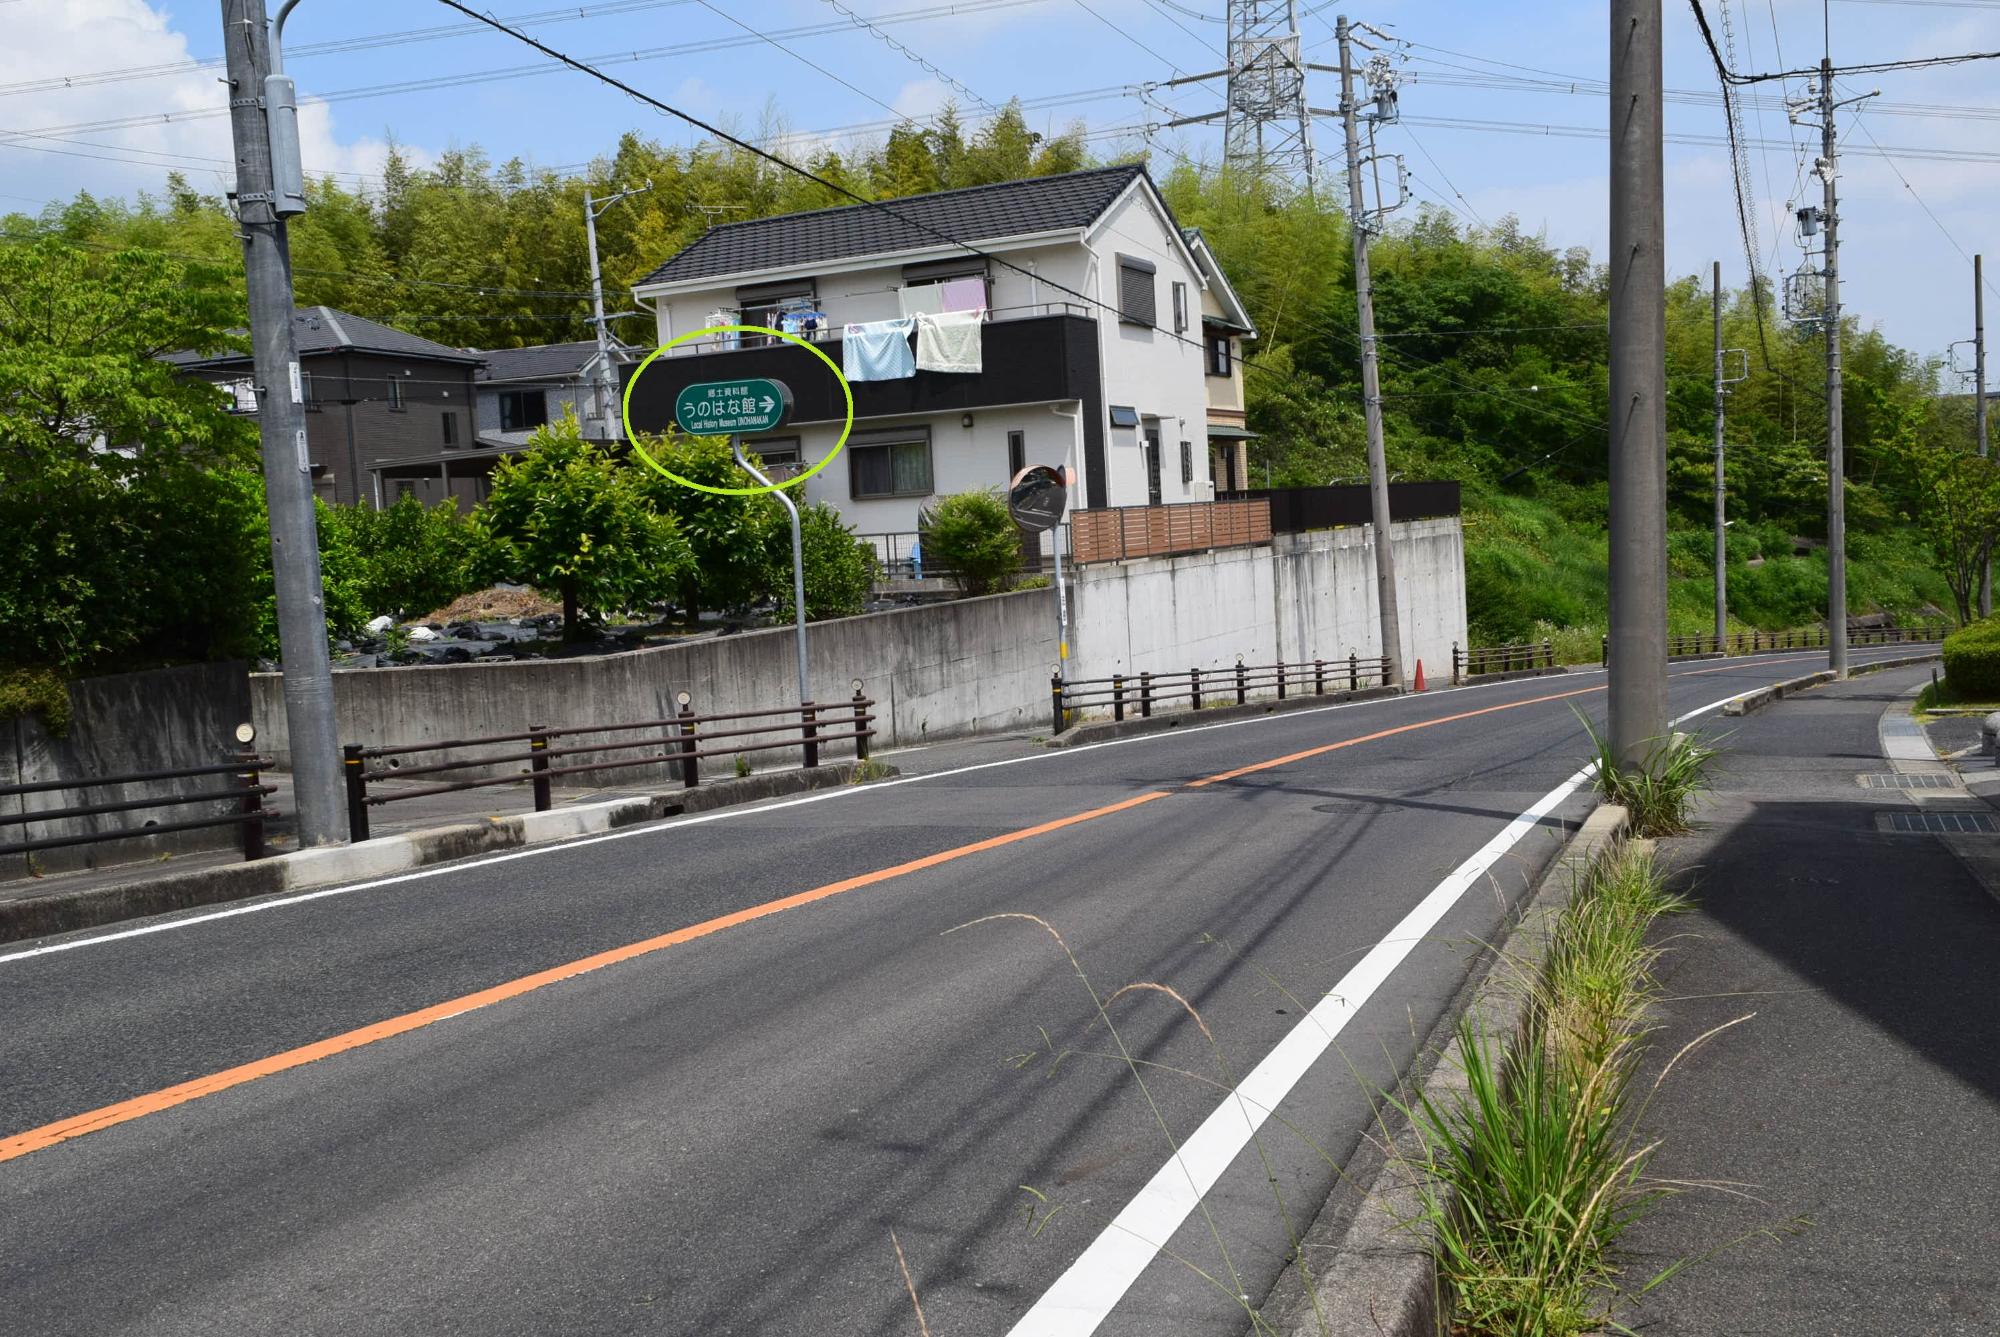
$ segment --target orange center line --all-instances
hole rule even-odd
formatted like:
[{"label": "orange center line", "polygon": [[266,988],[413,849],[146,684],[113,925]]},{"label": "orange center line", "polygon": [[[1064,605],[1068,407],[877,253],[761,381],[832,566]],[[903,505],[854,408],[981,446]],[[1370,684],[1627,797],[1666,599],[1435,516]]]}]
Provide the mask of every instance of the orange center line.
[{"label": "orange center line", "polygon": [[1169,796],[1168,791],[1150,791],[1125,800],[833,882],[586,957],[228,1069],[67,1118],[0,1139],[0,1163],[73,1139],[181,1105],[266,1077],[403,1034],[612,965],[628,961],[784,911],[1130,809]]},{"label": "orange center line", "polygon": [[1293,753],[1190,781],[1186,788],[1196,789],[1311,758],[1371,741],[1489,714],[1603,691],[1607,688],[1601,684],[1593,686],[1505,703],[1401,725]]}]

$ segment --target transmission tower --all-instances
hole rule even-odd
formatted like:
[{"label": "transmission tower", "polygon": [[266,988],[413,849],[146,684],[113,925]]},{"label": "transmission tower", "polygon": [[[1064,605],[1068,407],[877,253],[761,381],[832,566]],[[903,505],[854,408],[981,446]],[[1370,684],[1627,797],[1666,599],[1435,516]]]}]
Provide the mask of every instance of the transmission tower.
[{"label": "transmission tower", "polygon": [[1228,0],[1226,68],[1147,85],[1144,92],[1226,78],[1225,108],[1198,116],[1178,117],[1166,123],[1166,129],[1221,120],[1224,124],[1224,163],[1233,170],[1281,178],[1315,192],[1317,169],[1312,133],[1313,108],[1308,105],[1306,79],[1308,70],[1334,70],[1338,67],[1310,64],[1303,59],[1297,0]]}]

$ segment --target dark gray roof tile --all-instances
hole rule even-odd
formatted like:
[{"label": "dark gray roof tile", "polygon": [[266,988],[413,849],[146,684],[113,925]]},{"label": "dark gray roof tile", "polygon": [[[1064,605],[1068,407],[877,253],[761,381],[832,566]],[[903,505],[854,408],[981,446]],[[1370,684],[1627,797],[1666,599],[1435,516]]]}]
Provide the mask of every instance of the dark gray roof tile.
[{"label": "dark gray roof tile", "polygon": [[711,228],[638,282],[638,286],[740,274],[944,246],[946,237],[969,243],[1091,225],[1145,168],[1137,165],[1121,165],[883,201],[887,209],[863,204],[727,224]]},{"label": "dark gray roof tile", "polygon": [[545,380],[557,381],[575,378],[597,351],[595,341],[576,341],[487,351],[476,354],[486,363],[478,378],[485,381]]}]

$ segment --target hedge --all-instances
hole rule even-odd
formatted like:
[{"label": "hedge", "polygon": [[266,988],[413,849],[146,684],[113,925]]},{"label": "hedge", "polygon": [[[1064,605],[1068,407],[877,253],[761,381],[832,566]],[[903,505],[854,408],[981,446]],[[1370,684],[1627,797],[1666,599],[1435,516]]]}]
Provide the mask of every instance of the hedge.
[{"label": "hedge", "polygon": [[1966,700],[2000,700],[2000,618],[1988,618],[1965,626],[1945,639],[1942,650],[1947,682],[1953,693]]}]

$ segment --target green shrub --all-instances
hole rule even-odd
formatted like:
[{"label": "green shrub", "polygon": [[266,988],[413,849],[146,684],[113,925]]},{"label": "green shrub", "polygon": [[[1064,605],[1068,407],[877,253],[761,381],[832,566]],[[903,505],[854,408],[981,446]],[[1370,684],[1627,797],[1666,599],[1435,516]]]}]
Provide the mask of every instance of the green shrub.
[{"label": "green shrub", "polygon": [[925,564],[953,573],[962,591],[976,595],[1006,588],[1022,563],[1020,532],[996,488],[950,495],[923,511],[919,522]]},{"label": "green shrub", "polygon": [[[807,620],[813,621],[861,614],[877,575],[877,560],[872,546],[857,539],[836,508],[823,502],[801,507],[801,539]],[[788,522],[772,534],[768,549],[766,581],[776,596],[779,617],[786,620],[793,618],[790,530]]]},{"label": "green shrub", "polygon": [[62,737],[67,734],[71,718],[70,699],[65,681],[53,671],[37,669],[0,670],[0,721],[31,715],[39,715],[46,731],[52,736]]},{"label": "green shrub", "polygon": [[361,620],[384,613],[403,621],[445,606],[463,594],[482,587],[486,567],[490,564],[490,542],[474,524],[458,515],[456,498],[434,508],[407,494],[391,506],[379,511],[363,505],[318,506],[323,578],[328,584],[329,622],[334,622],[336,580],[345,587],[339,591],[340,600],[362,606]]},{"label": "green shrub", "polygon": [[1953,694],[1968,700],[2000,700],[2000,618],[1989,618],[1968,625],[1953,633],[1943,642],[1942,653],[1947,683]]}]

